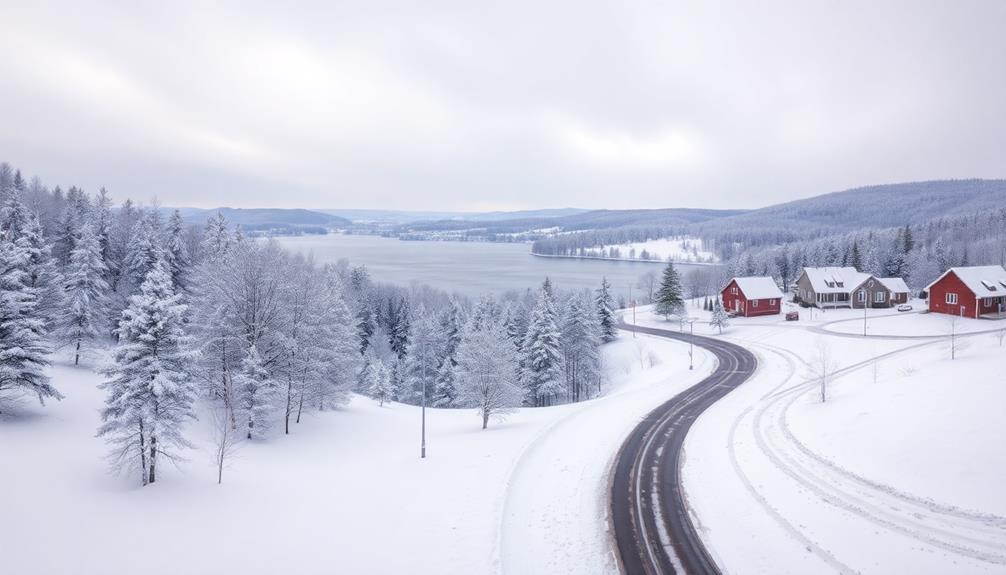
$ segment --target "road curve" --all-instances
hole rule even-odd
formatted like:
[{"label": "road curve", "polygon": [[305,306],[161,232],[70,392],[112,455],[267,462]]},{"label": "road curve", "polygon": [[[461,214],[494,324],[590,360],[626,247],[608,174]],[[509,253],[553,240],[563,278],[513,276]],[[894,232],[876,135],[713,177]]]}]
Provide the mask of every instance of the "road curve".
[{"label": "road curve", "polygon": [[[751,352],[735,344],[704,336],[694,336],[694,344],[713,353],[719,363],[715,371],[702,381],[656,408],[635,428],[623,444],[616,458],[610,493],[611,517],[621,571],[629,575],[670,573],[719,574],[719,569],[704,546],[690,517],[681,483],[680,468],[682,447],[686,435],[695,419],[707,408],[749,378],[757,367],[757,360]],[[670,330],[621,324],[620,329],[685,341],[691,336]]]}]

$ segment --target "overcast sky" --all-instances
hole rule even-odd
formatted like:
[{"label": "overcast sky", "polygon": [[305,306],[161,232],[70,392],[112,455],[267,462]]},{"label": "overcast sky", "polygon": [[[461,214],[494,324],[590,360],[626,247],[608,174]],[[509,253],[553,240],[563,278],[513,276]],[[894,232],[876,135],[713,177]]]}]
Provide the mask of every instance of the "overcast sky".
[{"label": "overcast sky", "polygon": [[923,179],[1006,176],[1006,1],[837,2],[746,1],[564,2],[383,1],[294,3],[126,2],[101,3],[1,0],[4,23],[0,39],[0,157],[51,185],[106,186],[115,198],[158,199],[167,206],[370,208],[457,210],[559,207],[754,207],[861,185]]}]

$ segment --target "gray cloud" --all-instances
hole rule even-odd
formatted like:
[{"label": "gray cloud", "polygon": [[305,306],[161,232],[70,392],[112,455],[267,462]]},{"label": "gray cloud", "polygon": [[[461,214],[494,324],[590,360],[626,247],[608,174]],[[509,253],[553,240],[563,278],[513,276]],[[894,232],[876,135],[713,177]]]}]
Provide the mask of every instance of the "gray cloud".
[{"label": "gray cloud", "polygon": [[105,186],[117,197],[158,198],[166,205],[476,209],[547,207],[751,207],[858,185],[933,178],[1004,176],[1006,77],[1006,2],[736,2],[501,3],[453,2],[283,3],[122,3],[88,7],[85,3],[7,2],[0,44],[0,156],[51,183]]}]

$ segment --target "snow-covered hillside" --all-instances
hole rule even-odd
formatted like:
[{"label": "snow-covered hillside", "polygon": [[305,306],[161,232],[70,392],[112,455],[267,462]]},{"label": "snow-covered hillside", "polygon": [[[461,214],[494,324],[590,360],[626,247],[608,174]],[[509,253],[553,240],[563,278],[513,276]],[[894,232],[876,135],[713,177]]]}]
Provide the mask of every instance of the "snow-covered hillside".
[{"label": "snow-covered hillside", "polygon": [[582,257],[652,261],[670,261],[686,263],[714,263],[719,261],[717,255],[706,248],[700,238],[688,237],[670,237],[621,244],[600,246],[583,250]]},{"label": "snow-covered hillside", "polygon": [[[133,475],[112,477],[103,458],[107,446],[94,436],[104,395],[96,386],[101,378],[86,367],[54,366],[50,373],[67,398],[44,409],[24,404],[17,413],[0,416],[0,460],[8,472],[0,474],[0,493],[5,493],[0,531],[0,553],[6,573],[132,573],[142,564],[144,573],[403,573],[489,573],[610,572],[614,570],[605,529],[607,466],[625,435],[652,407],[705,376],[713,363],[703,355],[694,373],[687,370],[687,348],[679,343],[625,335],[603,349],[608,389],[600,399],[550,408],[521,409],[482,432],[475,410],[428,409],[428,459],[419,459],[420,412],[416,407],[393,403],[380,407],[375,400],[356,395],[345,409],[311,415],[286,438],[277,430],[265,440],[245,443],[217,486],[209,420],[205,411],[188,433],[197,445],[177,467],[165,469],[159,482],[141,489]],[[151,545],[159,547],[158,561],[147,561]]]},{"label": "snow-covered hillside", "polygon": [[[784,322],[782,316],[732,320],[723,336],[756,352],[760,366],[754,377],[700,416],[685,442],[687,457],[682,471],[689,500],[707,545],[725,571],[751,573],[1002,573],[1006,567],[1006,493],[1000,488],[1006,469],[1002,438],[1006,436],[1006,348],[999,346],[1003,322],[957,319],[941,315],[867,310],[867,337],[862,337],[862,310],[800,311],[800,322]],[[819,379],[822,365],[830,365],[826,402],[821,403]],[[667,324],[643,311],[640,323]],[[705,320],[708,313],[692,308],[690,313]],[[707,325],[698,325],[697,331],[712,332]],[[960,335],[951,343],[951,326]]]}]

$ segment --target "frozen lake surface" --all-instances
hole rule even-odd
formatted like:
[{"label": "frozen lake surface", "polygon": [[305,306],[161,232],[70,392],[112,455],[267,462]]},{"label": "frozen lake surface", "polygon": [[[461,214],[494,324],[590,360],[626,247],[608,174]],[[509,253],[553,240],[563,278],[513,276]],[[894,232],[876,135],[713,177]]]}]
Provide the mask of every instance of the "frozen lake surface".
[{"label": "frozen lake surface", "polygon": [[[660,273],[664,267],[661,263],[536,257],[530,254],[530,245],[522,243],[447,242],[443,241],[405,241],[377,236],[329,234],[324,236],[277,237],[281,245],[293,251],[312,254],[319,263],[335,262],[345,257],[354,265],[365,264],[375,280],[406,285],[414,281],[449,291],[475,296],[489,292],[497,294],[513,289],[520,290],[537,286],[548,276],[560,289],[596,288],[603,276],[607,277],[617,297],[628,297],[630,284],[637,297],[636,284],[640,276],[650,270]],[[695,267],[687,264],[676,264],[682,274]]]}]

